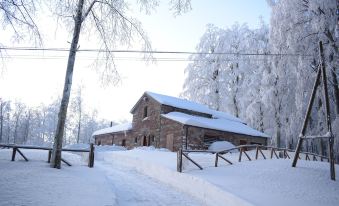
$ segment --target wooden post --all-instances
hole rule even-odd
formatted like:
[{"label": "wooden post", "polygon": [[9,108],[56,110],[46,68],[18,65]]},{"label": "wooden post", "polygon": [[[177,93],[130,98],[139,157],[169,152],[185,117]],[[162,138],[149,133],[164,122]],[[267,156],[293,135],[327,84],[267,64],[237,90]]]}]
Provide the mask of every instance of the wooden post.
[{"label": "wooden post", "polygon": [[243,151],[246,156],[247,157],[250,162],[251,160],[251,159],[247,153],[245,152],[247,151]]},{"label": "wooden post", "polygon": [[328,135],[326,135],[328,139],[329,149],[329,155],[328,160],[330,164],[330,171],[331,179],[335,181],[335,164],[333,147],[334,141],[334,137],[332,131],[330,113],[330,108],[328,92],[327,83],[325,63],[325,61],[322,42],[320,40],[319,45],[319,56],[320,62],[318,68],[317,76],[314,85],[309,103],[301,132],[300,134],[298,143],[294,158],[292,165],[292,168],[296,166],[301,147],[304,137],[308,119],[309,119],[310,113],[314,100],[316,91],[320,80],[320,76],[322,76],[323,94],[323,99],[325,103],[324,106],[325,104],[326,119],[325,117],[326,122]]},{"label": "wooden post", "polygon": [[285,148],[284,153],[285,157],[289,159],[290,159],[290,155],[289,157],[287,150]]},{"label": "wooden post", "polygon": [[319,51],[320,59],[321,59],[320,66],[322,71],[323,87],[324,92],[323,94],[325,102],[326,117],[327,129],[330,136],[329,137],[329,155],[330,169],[331,179],[334,180],[335,180],[335,164],[333,147],[334,141],[334,137],[332,131],[331,123],[330,110],[329,98],[328,94],[327,81],[326,75],[325,60],[323,50],[323,46],[321,40],[319,43],[319,47],[320,53]]},{"label": "wooden post", "polygon": [[257,160],[258,159],[259,147],[257,145],[256,150],[256,154],[255,159]]},{"label": "wooden post", "polygon": [[50,163],[52,152],[51,150],[48,150],[48,161],[46,162]]},{"label": "wooden post", "polygon": [[28,161],[27,157],[25,157],[25,156],[19,149],[18,147],[17,149],[18,153],[26,160],[24,161]]},{"label": "wooden post", "polygon": [[233,163],[221,155],[218,154],[219,157],[225,161],[232,165]]},{"label": "wooden post", "polygon": [[240,148],[239,160],[237,161],[241,162],[241,160],[243,148]]},{"label": "wooden post", "polygon": [[182,171],[182,150],[180,147],[177,153],[177,171],[181,173]]},{"label": "wooden post", "polygon": [[61,161],[65,163],[66,165],[71,166],[72,166],[69,162],[62,158],[61,157]]},{"label": "wooden post", "polygon": [[15,159],[17,148],[15,147],[13,147],[12,156],[12,160],[10,161],[15,161]]},{"label": "wooden post", "polygon": [[270,157],[272,160],[273,156],[273,152],[274,148],[271,148],[271,152]]},{"label": "wooden post", "polygon": [[314,83],[310,99],[308,105],[305,117],[303,123],[296,149],[294,158],[293,159],[292,167],[296,167],[297,162],[299,155],[299,154],[301,151],[301,147],[304,139],[303,139],[304,137],[307,125],[312,108],[318,85],[320,85],[319,84],[321,73],[320,65],[319,64],[318,69],[316,79]]},{"label": "wooden post", "polygon": [[94,164],[94,150],[95,148],[92,142],[90,145],[89,158],[88,163],[88,167],[93,168]]},{"label": "wooden post", "polygon": [[182,155],[192,162],[194,164],[201,170],[203,170],[203,168],[196,162],[187,155],[189,154],[182,153]]},{"label": "wooden post", "polygon": [[218,153],[216,153],[215,162],[215,167],[219,166],[218,165],[218,155],[219,157]]},{"label": "wooden post", "polygon": [[259,149],[259,151],[262,155],[265,160],[266,158],[261,149]]},{"label": "wooden post", "polygon": [[279,157],[274,149],[273,151],[277,159],[279,159]]}]

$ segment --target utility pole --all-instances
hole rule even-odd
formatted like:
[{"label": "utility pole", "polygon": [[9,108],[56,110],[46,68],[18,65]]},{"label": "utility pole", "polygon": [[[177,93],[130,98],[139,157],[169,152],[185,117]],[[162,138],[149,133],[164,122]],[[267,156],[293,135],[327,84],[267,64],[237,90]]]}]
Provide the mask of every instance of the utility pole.
[{"label": "utility pole", "polygon": [[[303,125],[300,133],[299,138],[292,165],[292,167],[296,167],[299,155],[301,151],[301,147],[304,140],[311,139],[311,140],[318,139],[328,139],[330,171],[331,179],[335,181],[335,171],[334,154],[333,147],[334,141],[334,137],[332,131],[330,113],[330,107],[328,93],[326,73],[324,56],[322,43],[320,40],[319,45],[319,56],[320,62],[318,68],[317,75],[314,84],[312,92],[307,109],[306,115],[304,119]],[[305,135],[307,124],[310,116],[316,93],[317,89],[320,84],[319,84],[322,79],[323,91],[323,97],[325,104],[325,110],[326,116],[325,120],[327,127],[327,133],[323,135],[315,135],[309,136]]]}]

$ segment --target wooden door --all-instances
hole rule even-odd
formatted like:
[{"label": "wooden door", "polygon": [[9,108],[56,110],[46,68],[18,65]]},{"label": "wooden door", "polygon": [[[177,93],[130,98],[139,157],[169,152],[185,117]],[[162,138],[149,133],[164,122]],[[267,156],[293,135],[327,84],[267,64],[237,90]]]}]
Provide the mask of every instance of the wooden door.
[{"label": "wooden door", "polygon": [[174,137],[173,139],[173,134],[168,134],[166,137],[166,148],[172,151],[173,151],[173,141]]},{"label": "wooden door", "polygon": [[147,140],[145,135],[143,138],[143,142],[142,146],[147,146]]}]

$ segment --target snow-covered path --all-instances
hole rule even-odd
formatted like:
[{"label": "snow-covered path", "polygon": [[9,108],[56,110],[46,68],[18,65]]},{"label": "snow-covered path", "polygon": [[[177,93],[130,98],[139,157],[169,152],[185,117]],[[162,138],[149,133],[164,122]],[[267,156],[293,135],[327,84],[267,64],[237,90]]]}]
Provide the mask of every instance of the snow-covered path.
[{"label": "snow-covered path", "polygon": [[10,162],[11,150],[4,149],[0,149],[0,206],[69,206],[88,206],[92,205],[101,206],[150,206],[175,205],[198,206],[203,204],[186,194],[183,194],[174,188],[145,175],[140,173],[132,167],[125,166],[96,160],[94,168],[88,168],[77,154],[63,153],[64,157],[72,163],[72,167],[63,166],[62,170],[51,169],[46,162],[47,155],[47,151],[40,151],[22,150],[31,161],[25,162],[19,156],[15,162]]},{"label": "snow-covered path", "polygon": [[159,206],[178,205],[197,206],[202,205],[201,203],[186,194],[181,193],[172,187],[166,185],[154,179],[139,173],[134,168],[111,164],[102,162],[103,161],[97,161],[95,167],[101,170],[105,173],[110,185],[112,185],[113,189],[116,194],[116,201],[118,205],[125,206]]}]

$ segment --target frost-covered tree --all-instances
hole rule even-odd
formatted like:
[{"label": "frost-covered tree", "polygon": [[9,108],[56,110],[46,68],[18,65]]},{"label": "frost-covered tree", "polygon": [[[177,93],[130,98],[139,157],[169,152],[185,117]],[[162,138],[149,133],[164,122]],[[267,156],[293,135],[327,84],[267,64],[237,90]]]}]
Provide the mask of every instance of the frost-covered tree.
[{"label": "frost-covered tree", "polygon": [[191,100],[199,102],[208,105],[213,109],[220,110],[221,108],[223,96],[223,73],[225,73],[225,70],[222,66],[224,61],[225,61],[221,55],[215,54],[222,51],[222,41],[221,39],[224,31],[212,25],[208,25],[205,34],[201,38],[200,42],[196,49],[198,53],[199,51],[202,54],[192,55],[189,60],[194,61],[189,64],[185,70],[186,78],[182,95],[183,96]]},{"label": "frost-covered tree", "polygon": [[[334,38],[334,31],[337,19],[335,13],[337,6],[336,0],[314,1],[286,0],[284,1],[269,1],[272,7],[271,26],[270,43],[272,52],[281,53],[300,54],[298,58],[282,56],[274,59],[272,63],[272,78],[275,76],[279,78],[275,87],[280,94],[275,98],[271,99],[271,104],[276,105],[276,109],[282,108],[279,112],[279,122],[276,120],[276,125],[280,124],[281,135],[285,141],[284,145],[295,145],[310,94],[315,75],[316,68],[319,61],[318,42],[324,41],[326,67],[328,68],[328,80],[331,93],[330,98],[332,111],[332,117],[337,116],[338,107],[339,103],[338,99],[338,86],[337,82],[338,78],[338,58],[334,58],[338,53],[338,40]],[[326,131],[325,127],[322,96],[318,94],[316,100],[308,129],[310,133],[322,133]],[[279,102],[283,103],[284,107],[279,107]]]},{"label": "frost-covered tree", "polygon": [[[2,111],[0,108],[0,125],[2,125],[2,136],[1,143],[11,143],[22,144],[46,146],[51,146],[53,143],[53,139],[55,135],[55,129],[57,122],[60,98],[57,98],[47,105],[41,105],[37,107],[30,107],[21,102],[17,101],[12,105],[9,101],[1,99],[0,106],[2,106]],[[89,143],[93,132],[110,124],[109,121],[99,119],[96,110],[92,111],[83,106],[81,125],[82,131],[79,139],[79,143]],[[66,128],[67,131],[64,135],[64,144],[72,144],[77,143],[77,139],[78,119],[75,123],[71,121],[67,121]],[[68,115],[67,119],[73,120],[72,110]]]},{"label": "frost-covered tree", "polygon": [[249,29],[247,25],[240,25],[236,23],[231,27],[224,30],[209,24],[197,47],[198,54],[189,57],[193,62],[188,65],[185,71],[186,78],[182,95],[187,98],[210,106],[211,108],[228,112],[234,115],[248,120],[250,124],[260,130],[264,131],[264,105],[259,94],[264,92],[260,87],[268,75],[263,78],[262,74],[267,74],[267,59],[262,58],[260,63],[257,57],[252,57],[245,54],[259,54],[266,53],[268,49],[268,26],[262,21],[259,29]]}]

